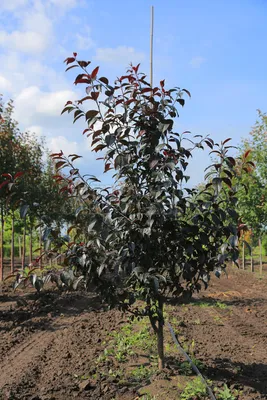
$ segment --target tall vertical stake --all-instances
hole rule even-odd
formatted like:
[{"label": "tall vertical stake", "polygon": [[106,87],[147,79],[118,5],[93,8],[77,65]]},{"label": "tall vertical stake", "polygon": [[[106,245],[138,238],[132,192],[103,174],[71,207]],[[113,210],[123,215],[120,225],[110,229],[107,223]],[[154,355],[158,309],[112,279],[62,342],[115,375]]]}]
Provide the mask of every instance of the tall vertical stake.
[{"label": "tall vertical stake", "polygon": [[150,82],[151,88],[153,85],[153,42],[154,24],[154,6],[151,6],[151,25],[150,42]]}]

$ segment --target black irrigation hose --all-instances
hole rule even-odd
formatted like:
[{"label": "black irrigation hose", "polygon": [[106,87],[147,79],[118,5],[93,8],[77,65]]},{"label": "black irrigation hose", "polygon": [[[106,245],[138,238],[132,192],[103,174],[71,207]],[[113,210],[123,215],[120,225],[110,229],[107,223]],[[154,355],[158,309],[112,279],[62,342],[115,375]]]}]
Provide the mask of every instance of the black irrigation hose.
[{"label": "black irrigation hose", "polygon": [[216,400],[216,398],[213,393],[211,389],[208,385],[202,374],[200,372],[196,365],[193,362],[189,356],[182,347],[177,338],[174,332],[172,327],[168,321],[168,327],[170,331],[172,337],[176,345],[179,350],[183,355],[189,363],[192,369],[201,379],[207,388],[207,390],[212,400]]}]

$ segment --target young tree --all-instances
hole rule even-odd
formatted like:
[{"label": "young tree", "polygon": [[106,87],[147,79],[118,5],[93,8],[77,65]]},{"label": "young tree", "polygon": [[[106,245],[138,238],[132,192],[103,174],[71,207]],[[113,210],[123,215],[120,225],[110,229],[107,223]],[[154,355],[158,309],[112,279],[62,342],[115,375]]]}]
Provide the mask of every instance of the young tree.
[{"label": "young tree", "polygon": [[[75,80],[75,84],[85,84],[87,96],[75,103],[67,102],[63,112],[74,112],[74,121],[84,116],[88,127],[83,131],[92,137],[92,151],[103,153],[104,171],[115,170],[114,181],[115,190],[105,189],[101,191],[91,187],[72,163],[79,156],[72,154],[67,158],[61,153],[52,155],[58,170],[69,167],[71,172],[65,183],[66,190],[80,198],[86,211],[89,239],[86,244],[70,245],[67,255],[70,264],[86,275],[87,283],[94,282],[111,304],[118,303],[122,309],[127,310],[135,316],[148,316],[158,339],[159,370],[164,367],[163,334],[164,319],[163,314],[164,304],[168,296],[190,296],[194,290],[200,290],[202,283],[206,288],[212,271],[217,270],[217,275],[231,256],[235,262],[238,257],[237,245],[239,232],[237,217],[232,211],[236,203],[236,189],[231,183],[235,173],[235,160],[228,155],[227,140],[219,145],[209,138],[192,138],[188,132],[178,133],[174,130],[174,118],[178,116],[177,104],[184,106],[183,93],[190,94],[186,89],[166,89],[164,80],[154,89],[146,81],[145,75],[139,72],[139,66],[131,66],[125,75],[111,85],[106,77],[98,77],[99,66],[89,73],[87,69],[89,62],[79,61],[75,52],[73,57],[67,59],[68,68],[80,67],[82,71]],[[196,191],[184,187],[187,180],[186,170],[194,149],[203,147],[204,142],[220,157],[211,172],[212,178],[200,196],[196,196]],[[135,300],[141,297],[146,303],[141,309],[135,306]],[[86,111],[79,106],[83,103],[94,104]],[[97,181],[92,175],[88,180]]]},{"label": "young tree", "polygon": [[18,131],[16,122],[12,119],[13,107],[12,101],[9,101],[5,108],[1,96],[0,98],[0,205],[1,221],[0,260],[0,280],[4,279],[3,278],[4,242],[4,228],[5,216],[8,212],[7,195],[11,186],[10,179],[11,175],[15,170],[16,160],[16,156],[15,156],[18,145],[17,136]]},{"label": "young tree", "polygon": [[[42,164],[43,144],[37,140],[34,136],[27,133],[20,133],[17,122],[13,118],[13,102],[9,101],[6,107],[2,106],[3,116],[1,123],[1,156],[0,160],[1,178],[2,182],[1,185],[2,205],[1,209],[2,231],[4,226],[4,216],[11,214],[12,218],[11,245],[11,273],[14,269],[14,240],[15,226],[14,222],[15,214],[15,210],[32,199],[34,189],[38,186],[38,182],[42,173]],[[22,267],[25,263],[26,245],[26,230],[27,226],[26,213],[26,209],[24,206],[21,216],[24,222],[23,226],[22,255]],[[24,177],[17,181],[17,178]],[[1,246],[2,250],[3,253],[3,246]]]},{"label": "young tree", "polygon": [[43,161],[43,157],[45,150],[43,141],[36,138],[33,134],[20,132],[17,124],[13,119],[13,104],[11,100],[5,108],[2,104],[2,111],[0,145],[0,190],[1,232],[1,265],[2,267],[4,255],[3,251],[4,231],[4,226],[5,218],[11,215],[12,220],[11,227],[11,272],[14,272],[14,258],[15,218],[16,210],[20,207],[20,216],[23,222],[22,237],[21,265],[25,266],[26,246],[26,238],[27,232],[29,232],[30,240],[29,252],[30,262],[32,261],[32,233],[37,220],[39,222],[45,214],[50,215],[45,217],[46,223],[48,220],[55,222],[59,225],[63,225],[63,220],[71,216],[70,208],[61,193],[59,194],[53,178],[55,171],[49,159],[46,166]]},{"label": "young tree", "polygon": [[[258,243],[260,248],[260,273],[262,273],[262,251],[261,247],[262,237],[266,232],[267,218],[267,205],[265,200],[267,197],[267,143],[266,139],[267,127],[267,116],[258,110],[258,114],[259,120],[257,121],[250,134],[250,138],[243,141],[240,151],[241,156],[247,153],[247,158],[250,163],[248,166],[250,174],[242,175],[241,179],[245,189],[238,193],[238,210],[243,221],[249,226],[253,233],[253,237],[258,239]],[[251,247],[251,270],[254,271],[252,252],[252,244]],[[254,239],[254,245],[256,244]]]}]

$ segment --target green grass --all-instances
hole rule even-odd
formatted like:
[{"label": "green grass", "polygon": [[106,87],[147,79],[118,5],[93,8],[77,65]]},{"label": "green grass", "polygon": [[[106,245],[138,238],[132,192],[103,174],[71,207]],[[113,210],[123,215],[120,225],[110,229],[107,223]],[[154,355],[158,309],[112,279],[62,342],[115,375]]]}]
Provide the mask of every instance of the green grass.
[{"label": "green grass", "polygon": [[180,400],[190,400],[194,399],[198,400],[203,399],[207,396],[207,388],[205,384],[200,377],[195,378],[189,382],[187,384],[180,396]]},{"label": "green grass", "polygon": [[[191,375],[194,373],[190,364],[188,361],[184,361],[186,362],[182,362],[179,367],[180,371],[185,375]],[[199,360],[194,357],[195,356],[190,356],[191,359],[193,363],[200,371],[204,369],[205,367],[203,363]]]},{"label": "green grass", "polygon": [[131,371],[130,375],[135,381],[140,382],[148,379],[155,373],[155,369],[153,368],[149,368],[145,366],[141,365],[142,366],[137,367]]},{"label": "green grass", "polygon": [[236,400],[241,393],[240,391],[236,390],[235,389],[232,393],[231,391],[225,383],[222,389],[215,388],[215,389],[217,400]]},{"label": "green grass", "polygon": [[[103,343],[106,347],[96,360],[96,368],[91,372],[98,375],[117,379],[120,386],[121,385],[135,385],[148,380],[157,370],[156,337],[151,331],[149,323],[147,320],[141,320],[128,323],[121,328],[120,332],[114,331],[109,334],[110,340]],[[144,365],[138,365],[134,368],[123,367],[123,364],[130,361],[131,364],[134,360],[138,363],[138,355],[141,354],[143,358],[143,353],[147,354],[148,363]]]},{"label": "green grass", "polygon": [[222,323],[222,319],[218,316],[214,316],[213,319],[215,322],[221,324]]},{"label": "green grass", "polygon": [[[192,399],[196,400],[207,399],[208,397],[208,393],[206,384],[202,381],[201,377],[197,377],[187,383],[182,393],[181,392],[180,400],[192,400]],[[236,390],[231,391],[225,383],[222,389],[215,387],[213,392],[217,394],[216,395],[217,400],[236,400],[241,393],[240,391]],[[213,381],[207,380],[207,384],[210,388]]]},{"label": "green grass", "polygon": [[126,324],[122,327],[120,332],[115,331],[109,334],[111,338],[108,343],[103,343],[107,346],[97,359],[96,364],[104,363],[110,359],[113,359],[120,363],[124,363],[128,361],[131,357],[135,356],[137,351],[141,350],[150,356],[151,361],[156,354],[156,338],[154,334],[150,332],[150,327],[147,322],[146,326],[142,320],[137,323],[130,323]]},{"label": "green grass", "polygon": [[222,309],[226,309],[229,307],[224,303],[219,301],[213,302],[215,301],[209,302],[202,301],[198,302],[192,303],[193,306],[203,308],[207,308],[214,307]]},{"label": "green grass", "polygon": [[153,351],[153,348],[155,348],[156,340],[155,336],[151,333],[150,328],[147,324],[147,326],[128,324],[121,329],[121,332],[115,332],[111,335],[114,339],[112,344],[116,350],[116,352],[125,352],[131,355],[133,355],[128,352],[132,352],[134,348],[149,351],[147,352]]},{"label": "green grass", "polygon": [[196,302],[191,304],[196,307],[205,308],[212,307],[213,305],[207,302],[202,301],[200,302]]},{"label": "green grass", "polygon": [[228,307],[226,304],[219,301],[218,301],[213,305],[216,307],[222,309],[227,309]]}]

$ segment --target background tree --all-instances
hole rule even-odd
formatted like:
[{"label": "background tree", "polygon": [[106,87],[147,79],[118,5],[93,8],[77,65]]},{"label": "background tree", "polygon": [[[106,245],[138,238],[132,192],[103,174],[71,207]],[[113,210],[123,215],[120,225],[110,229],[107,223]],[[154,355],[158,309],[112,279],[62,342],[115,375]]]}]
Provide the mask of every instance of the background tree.
[{"label": "background tree", "polygon": [[[250,134],[250,138],[243,141],[242,145],[240,148],[240,155],[247,154],[251,164],[248,167],[250,173],[241,176],[244,189],[238,193],[238,210],[242,219],[249,227],[252,231],[254,239],[251,244],[251,254],[252,252],[252,247],[259,244],[260,250],[260,271],[262,274],[262,237],[266,234],[267,218],[267,204],[266,202],[267,196],[267,116],[258,110],[258,119]],[[251,269],[254,270],[252,254],[251,256]]]},{"label": "background tree", "polygon": [[11,272],[14,272],[15,244],[15,232],[17,231],[19,239],[19,255],[21,258],[21,264],[24,268],[26,256],[26,238],[29,233],[29,261],[31,262],[33,258],[33,234],[34,226],[38,223],[43,222],[51,224],[56,224],[60,230],[66,221],[71,219],[71,215],[70,201],[66,202],[64,199],[64,193],[59,193],[58,188],[53,177],[55,174],[55,169],[46,153],[45,144],[43,140],[37,139],[35,135],[31,133],[21,133],[16,122],[13,118],[13,104],[10,100],[5,107],[1,102],[0,141],[0,203],[1,225],[1,260],[0,264],[1,272],[1,277],[3,277],[4,243],[4,230],[5,222],[11,218],[10,234],[11,244]]},{"label": "background tree", "polygon": [[5,217],[8,213],[7,196],[7,189],[11,189],[10,186],[10,182],[9,180],[12,173],[13,175],[16,168],[16,153],[19,146],[17,139],[18,130],[17,129],[17,124],[12,120],[13,104],[11,100],[5,108],[3,104],[2,98],[0,98],[0,190],[0,207],[1,221],[0,260],[0,281],[3,277],[4,242],[4,227]]},{"label": "background tree", "polygon": [[[39,254],[40,264],[42,264],[42,257],[43,253],[42,242],[43,238],[49,237],[52,228],[60,232],[67,229],[67,226],[71,225],[75,217],[74,211],[75,213],[74,201],[61,183],[62,183],[63,178],[56,176],[55,166],[49,159],[43,173],[42,180],[36,188],[35,195],[34,194],[35,203],[30,207],[34,210],[34,215],[37,219],[40,227],[40,231]],[[50,241],[48,246],[46,242],[46,250],[50,250]],[[53,255],[51,251],[49,254],[50,260]]]}]

